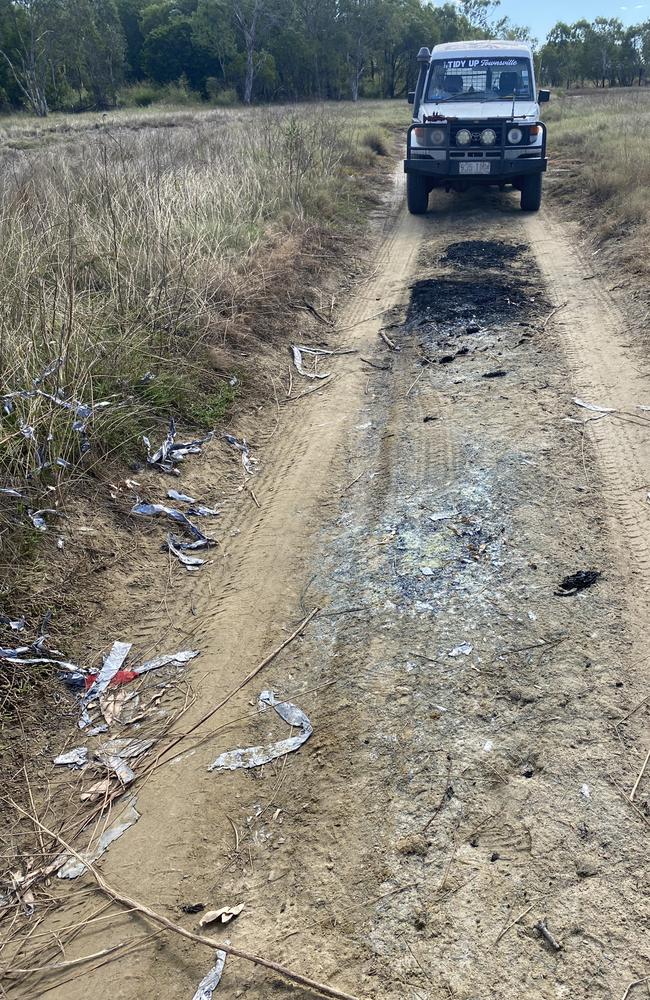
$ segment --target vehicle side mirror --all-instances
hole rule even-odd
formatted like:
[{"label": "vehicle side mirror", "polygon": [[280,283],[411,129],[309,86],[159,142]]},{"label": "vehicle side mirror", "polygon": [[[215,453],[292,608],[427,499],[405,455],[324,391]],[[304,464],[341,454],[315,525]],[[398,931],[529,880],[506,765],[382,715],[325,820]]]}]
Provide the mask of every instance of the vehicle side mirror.
[{"label": "vehicle side mirror", "polygon": [[551,93],[549,90],[541,89],[538,94],[538,103],[546,103],[550,101]]},{"label": "vehicle side mirror", "polygon": [[409,105],[413,105],[415,101],[415,91],[411,91],[413,92],[408,92],[407,98],[408,102]]}]

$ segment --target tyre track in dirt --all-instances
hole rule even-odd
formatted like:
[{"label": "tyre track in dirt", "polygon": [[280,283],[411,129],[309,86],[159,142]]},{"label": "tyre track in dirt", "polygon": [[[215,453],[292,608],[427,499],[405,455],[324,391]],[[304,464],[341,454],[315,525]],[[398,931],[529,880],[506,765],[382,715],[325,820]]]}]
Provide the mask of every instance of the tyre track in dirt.
[{"label": "tyre track in dirt", "polygon": [[[543,271],[559,305],[556,323],[562,332],[562,346],[571,364],[571,379],[578,395],[593,404],[620,409],[632,419],[644,420],[637,407],[649,403],[648,372],[634,344],[630,343],[639,333],[628,317],[624,317],[601,282],[593,279],[593,265],[570,240],[557,221],[545,217],[526,220],[526,229]],[[612,536],[620,547],[620,557],[625,564],[631,559],[635,581],[628,593],[633,613],[632,628],[637,618],[643,632],[648,619],[650,568],[650,508],[645,497],[650,467],[650,420],[644,428],[621,418],[605,417],[585,425],[594,443],[604,475],[613,529]],[[588,411],[576,411],[584,417]]]},{"label": "tyre track in dirt", "polygon": [[[203,655],[192,671],[200,701],[183,720],[188,725],[242,678],[316,602],[326,613],[218,718],[226,728],[160,771],[140,791],[141,821],[109,852],[101,866],[110,882],[190,925],[179,909],[184,903],[246,904],[245,912],[227,930],[233,942],[369,999],[430,1000],[448,996],[471,1000],[605,1000],[645,973],[640,887],[646,829],[612,784],[631,786],[642,736],[637,724],[616,733],[613,726],[645,693],[629,629],[646,625],[644,524],[626,490],[645,463],[643,431],[606,418],[588,425],[598,456],[581,440],[570,395],[609,392],[593,402],[632,408],[639,383],[618,384],[619,362],[609,358],[597,284],[579,282],[563,232],[546,216],[530,221],[502,195],[435,200],[426,219],[405,216],[400,179],[383,220],[372,274],[339,318],[341,341],[392,370],[367,369],[354,355],[337,360],[338,379],[322,391],[284,407],[252,483],[260,504],[223,517],[223,545],[210,567],[174,588],[174,605],[182,617],[194,608],[193,628]],[[48,998],[79,1000],[108,987],[119,1000],[189,997],[210,964],[209,953],[170,938],[47,993]],[[316,732],[302,751],[260,772],[207,775],[205,767],[221,750],[264,739],[272,727],[250,707],[261,687],[272,687],[310,713]],[[530,289],[542,284],[533,258],[523,250],[515,263],[480,270],[443,263],[446,247],[478,238],[533,247],[549,282],[539,300],[529,304]],[[309,996],[231,959],[215,997],[265,1000],[276,995]],[[470,335],[466,316],[438,323],[457,281],[463,295],[504,285],[512,294]],[[68,958],[108,946],[135,932],[137,921],[118,918],[114,926],[80,936]],[[597,587],[571,598],[555,596],[562,575],[593,564],[606,570]],[[431,283],[432,316],[406,305],[414,276]],[[558,955],[546,950],[533,925],[544,916],[564,946]],[[544,324],[553,297],[563,301],[571,283],[581,301]],[[377,336],[382,320],[402,350],[388,353]],[[495,946],[498,932],[530,904],[532,911]],[[134,623],[135,638],[155,635],[159,619]],[[441,356],[462,347],[468,352],[443,365]],[[448,655],[464,641],[473,649]],[[587,284],[595,305],[582,299]]]}]

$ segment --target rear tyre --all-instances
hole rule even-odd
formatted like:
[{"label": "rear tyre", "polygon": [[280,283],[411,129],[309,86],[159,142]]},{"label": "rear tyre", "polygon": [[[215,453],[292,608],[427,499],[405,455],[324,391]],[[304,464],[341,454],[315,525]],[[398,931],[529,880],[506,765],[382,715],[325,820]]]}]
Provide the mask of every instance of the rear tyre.
[{"label": "rear tyre", "polygon": [[528,175],[522,178],[521,187],[521,199],[520,204],[523,211],[533,212],[538,211],[541,205],[542,195],[542,173]]},{"label": "rear tyre", "polygon": [[425,214],[428,207],[429,191],[430,189],[428,180],[426,177],[416,174],[407,174],[407,204],[410,214],[416,215]]}]

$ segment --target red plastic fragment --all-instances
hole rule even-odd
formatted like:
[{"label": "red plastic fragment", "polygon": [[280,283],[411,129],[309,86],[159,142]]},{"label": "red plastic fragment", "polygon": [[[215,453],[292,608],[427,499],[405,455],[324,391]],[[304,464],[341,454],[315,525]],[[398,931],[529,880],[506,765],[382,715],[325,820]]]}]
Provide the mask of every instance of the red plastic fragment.
[{"label": "red plastic fragment", "polygon": [[[128,683],[135,679],[138,675],[136,671],[124,669],[126,670],[118,670],[109,683],[108,687],[115,686],[120,686]],[[90,688],[97,678],[98,674],[89,673],[85,679],[85,687],[87,691]]]}]

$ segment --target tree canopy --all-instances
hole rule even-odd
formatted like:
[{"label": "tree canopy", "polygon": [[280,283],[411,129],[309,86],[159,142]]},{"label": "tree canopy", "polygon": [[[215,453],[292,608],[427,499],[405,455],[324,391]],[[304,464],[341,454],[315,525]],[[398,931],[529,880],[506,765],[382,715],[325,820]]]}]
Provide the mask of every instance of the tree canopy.
[{"label": "tree canopy", "polygon": [[[414,85],[417,72],[416,53],[421,46],[456,40],[495,37],[531,40],[528,30],[499,15],[499,0],[463,0],[435,5],[427,0],[0,0],[0,110],[25,108],[43,116],[51,110],[107,109],[114,106],[129,87],[135,103],[149,103],[165,88],[174,88],[177,96],[190,92],[218,103],[403,96]],[[597,17],[593,22],[556,23],[537,56],[543,80],[553,85],[626,86],[644,82],[650,55],[650,22],[626,28],[617,18]]]},{"label": "tree canopy", "polygon": [[117,0],[0,0],[0,109],[25,107],[41,115],[50,110],[104,109],[115,105],[122,86],[143,84],[143,103],[147,100],[144,84],[160,87],[177,83],[209,99],[264,101],[400,96],[413,87],[417,69],[415,56],[420,46],[467,38],[494,37],[527,37],[527,31],[498,16],[498,0],[468,0],[436,6],[424,0]]},{"label": "tree canopy", "polygon": [[592,22],[582,20],[569,24],[560,21],[554,26],[539,54],[543,78],[552,85],[567,87],[590,84],[598,86],[629,86],[636,82],[640,84],[644,82],[650,61],[650,21],[626,28],[619,19],[599,17]]}]

